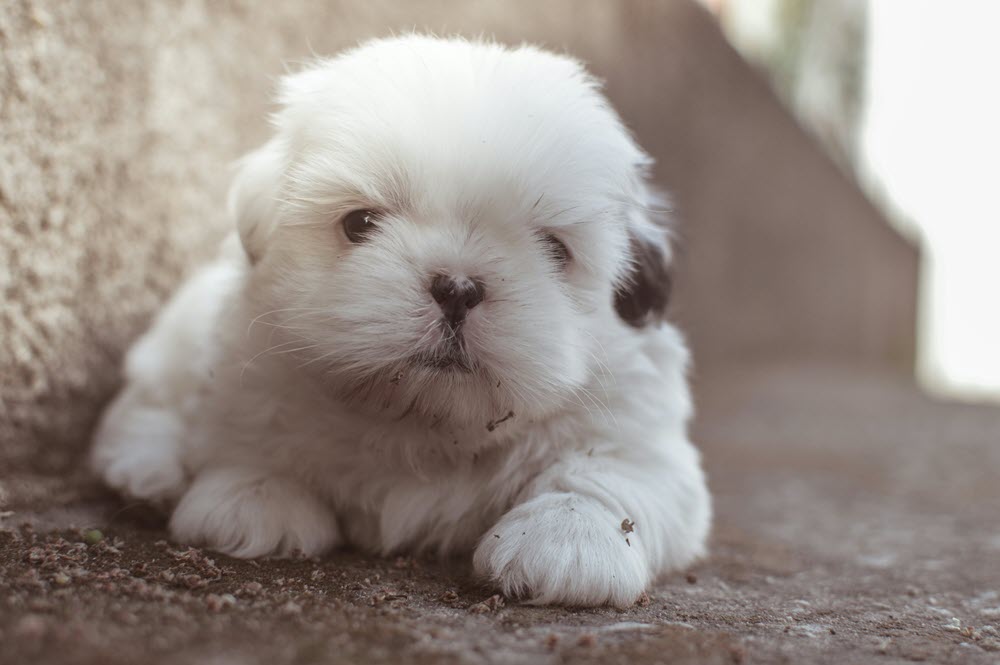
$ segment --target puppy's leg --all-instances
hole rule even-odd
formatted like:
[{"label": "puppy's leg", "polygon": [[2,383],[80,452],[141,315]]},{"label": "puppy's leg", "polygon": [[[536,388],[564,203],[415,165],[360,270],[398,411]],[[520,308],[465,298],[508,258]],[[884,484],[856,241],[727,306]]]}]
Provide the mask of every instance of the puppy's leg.
[{"label": "puppy's leg", "polygon": [[91,457],[91,466],[109,486],[129,497],[163,505],[176,500],[184,490],[186,483],[185,473],[180,460],[180,438],[184,434],[180,417],[163,407],[144,403],[138,396],[136,387],[131,386],[118,396],[105,414],[96,435]]},{"label": "puppy's leg", "polygon": [[710,519],[710,501],[696,451],[684,441],[675,454],[643,461],[578,453],[557,463],[534,481],[521,495],[519,503],[483,536],[473,559],[477,572],[490,578],[505,594],[523,597],[536,604],[554,603],[591,606],[606,604],[622,607],[632,604],[659,573],[688,564],[703,552]]},{"label": "puppy's leg", "polygon": [[123,389],[106,411],[96,433],[90,465],[111,487],[130,497],[162,504],[173,503],[186,488],[183,451],[187,421],[196,407],[198,394],[210,371],[216,346],[214,335],[219,308],[239,277],[239,264],[222,259],[197,273],[183,285],[157,317],[153,325],[127,353]]},{"label": "puppy's leg", "polygon": [[306,488],[285,478],[249,468],[212,468],[201,471],[177,506],[170,521],[171,534],[179,541],[205,545],[210,548],[238,558],[252,558],[266,556],[287,556],[297,551],[309,556],[319,555],[342,541],[333,511]]}]

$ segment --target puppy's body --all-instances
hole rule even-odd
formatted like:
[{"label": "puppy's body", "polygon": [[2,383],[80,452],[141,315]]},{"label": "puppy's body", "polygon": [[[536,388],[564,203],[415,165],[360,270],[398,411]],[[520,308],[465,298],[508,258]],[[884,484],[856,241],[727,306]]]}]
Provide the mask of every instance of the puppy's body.
[{"label": "puppy's body", "polygon": [[[685,378],[687,352],[677,330],[656,320],[660,301],[649,296],[655,278],[668,254],[665,237],[646,216],[653,201],[642,178],[646,160],[577,62],[531,49],[411,37],[374,42],[286,80],[275,138],[245,161],[232,193],[239,238],[229,238],[216,262],[190,279],[127,358],[125,388],[110,408],[97,435],[93,461],[108,483],[130,495],[171,505],[173,536],[246,558],[302,551],[313,555],[345,542],[381,553],[402,551],[475,552],[475,568],[509,592],[540,602],[627,605],[661,572],[687,564],[703,551],[711,511],[697,452],[685,435],[691,408]],[[374,211],[363,233],[344,233],[357,209]],[[476,298],[456,301],[456,293],[475,285]]]}]

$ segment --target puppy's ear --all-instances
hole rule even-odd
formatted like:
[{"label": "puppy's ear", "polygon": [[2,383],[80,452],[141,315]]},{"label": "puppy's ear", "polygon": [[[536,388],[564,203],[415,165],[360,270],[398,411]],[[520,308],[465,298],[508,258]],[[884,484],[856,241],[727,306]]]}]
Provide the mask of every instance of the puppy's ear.
[{"label": "puppy's ear", "polygon": [[284,155],[277,140],[273,140],[244,157],[236,164],[236,173],[229,192],[228,203],[229,214],[235,222],[244,249],[251,263],[256,263],[263,254],[268,240],[276,225],[277,205]]},{"label": "puppy's ear", "polygon": [[672,288],[670,269],[671,254],[666,230],[640,213],[635,211],[627,227],[629,239],[630,266],[615,291],[614,306],[619,316],[632,327],[640,328],[664,320]]}]

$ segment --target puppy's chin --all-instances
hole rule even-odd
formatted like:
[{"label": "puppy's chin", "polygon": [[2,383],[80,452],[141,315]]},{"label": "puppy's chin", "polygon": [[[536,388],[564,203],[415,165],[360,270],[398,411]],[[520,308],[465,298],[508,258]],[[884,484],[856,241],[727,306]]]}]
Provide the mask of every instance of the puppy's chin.
[{"label": "puppy's chin", "polygon": [[468,346],[460,329],[452,333],[431,347],[414,352],[408,359],[405,365],[412,368],[424,368],[441,372],[457,372],[472,374],[483,370],[475,355],[469,351]]},{"label": "puppy's chin", "polygon": [[510,375],[488,363],[484,358],[458,345],[442,345],[412,354],[400,361],[363,370],[356,367],[349,370],[327,368],[314,374],[330,392],[332,397],[355,412],[375,420],[408,422],[444,432],[473,431],[491,432],[491,424],[513,412],[519,422],[540,418],[566,404],[562,391],[552,389],[552,383],[547,381],[544,393],[532,389],[527,377]]},{"label": "puppy's chin", "polygon": [[327,374],[326,383],[334,392],[337,399],[357,412],[379,420],[406,420],[422,422],[429,427],[445,429],[475,427],[478,422],[484,426],[503,414],[521,407],[510,392],[504,389],[501,380],[493,378],[494,374],[465,356],[427,355],[415,355],[401,363],[381,369],[362,378],[353,379]]}]

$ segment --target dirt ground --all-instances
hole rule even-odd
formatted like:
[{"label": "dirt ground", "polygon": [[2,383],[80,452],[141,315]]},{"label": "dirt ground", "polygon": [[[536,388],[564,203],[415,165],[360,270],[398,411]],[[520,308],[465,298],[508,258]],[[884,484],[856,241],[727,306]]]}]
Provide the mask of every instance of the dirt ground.
[{"label": "dirt ground", "polygon": [[716,525],[709,559],[665,579],[629,610],[538,608],[506,602],[471,577],[467,562],[368,558],[347,551],[316,560],[244,562],[167,542],[161,518],[142,506],[124,506],[86,482],[19,477],[0,480],[7,507],[0,524],[0,663],[293,664],[324,663],[905,663],[1000,664],[1000,409],[934,402],[899,379],[836,368],[786,366],[694,378],[701,402],[695,433],[705,454],[716,503]]}]

